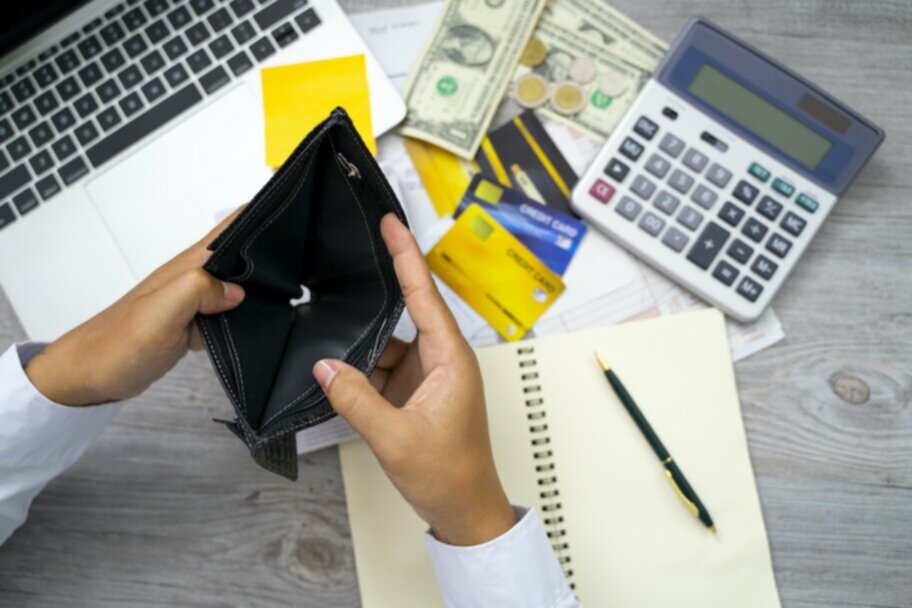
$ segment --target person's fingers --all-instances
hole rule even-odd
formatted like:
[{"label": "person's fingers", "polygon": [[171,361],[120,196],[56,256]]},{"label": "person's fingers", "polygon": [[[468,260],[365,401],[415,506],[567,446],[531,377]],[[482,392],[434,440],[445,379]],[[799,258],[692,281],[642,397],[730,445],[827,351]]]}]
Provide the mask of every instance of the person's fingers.
[{"label": "person's fingers", "polygon": [[313,369],[313,374],[325,392],[334,410],[348,422],[368,443],[375,453],[383,442],[391,440],[397,433],[397,410],[381,396],[363,373],[341,361],[334,359],[324,359],[316,363]]},{"label": "person's fingers", "polygon": [[391,337],[384,351],[381,355],[377,364],[377,369],[390,370],[400,363],[408,350],[409,344],[395,337]]},{"label": "person's fingers", "polygon": [[382,394],[389,380],[391,372],[388,370],[377,367],[369,378],[370,383],[378,393]]},{"label": "person's fingers", "polygon": [[214,314],[231,310],[241,303],[245,295],[243,288],[238,285],[220,281],[199,267],[184,272],[145,298],[143,311],[147,316],[142,323],[166,335],[172,331],[183,331],[197,313],[206,314]]},{"label": "person's fingers", "polygon": [[203,350],[204,346],[201,334],[196,322],[193,322],[190,326],[190,330],[188,346],[189,350],[194,351],[199,351]]},{"label": "person's fingers", "polygon": [[444,342],[461,336],[454,318],[441,296],[433,280],[427,263],[411,233],[393,213],[385,215],[381,222],[381,233],[392,258],[396,274],[405,298],[407,309],[420,334],[428,335],[436,342],[440,340]]}]

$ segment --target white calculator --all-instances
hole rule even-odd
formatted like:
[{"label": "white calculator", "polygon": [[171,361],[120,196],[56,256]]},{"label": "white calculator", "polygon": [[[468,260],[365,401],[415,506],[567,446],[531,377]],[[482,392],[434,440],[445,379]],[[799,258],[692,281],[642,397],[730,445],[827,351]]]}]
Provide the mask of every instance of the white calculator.
[{"label": "white calculator", "polygon": [[806,80],[706,20],[696,17],[687,24],[649,81],[574,190],[571,203],[574,210],[601,231],[679,283],[739,321],[753,321],[762,314],[837,201],[885,137],[882,130]]}]

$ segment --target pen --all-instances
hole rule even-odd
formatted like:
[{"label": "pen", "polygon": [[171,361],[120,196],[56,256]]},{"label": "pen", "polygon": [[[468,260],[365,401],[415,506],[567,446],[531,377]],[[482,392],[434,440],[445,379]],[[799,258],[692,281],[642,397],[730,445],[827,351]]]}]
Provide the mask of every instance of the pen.
[{"label": "pen", "polygon": [[610,385],[652,448],[664,468],[666,476],[675,492],[692,514],[696,517],[711,531],[715,534],[716,528],[708,512],[678,466],[674,461],[651,426],[617,376],[596,352],[595,357]]}]

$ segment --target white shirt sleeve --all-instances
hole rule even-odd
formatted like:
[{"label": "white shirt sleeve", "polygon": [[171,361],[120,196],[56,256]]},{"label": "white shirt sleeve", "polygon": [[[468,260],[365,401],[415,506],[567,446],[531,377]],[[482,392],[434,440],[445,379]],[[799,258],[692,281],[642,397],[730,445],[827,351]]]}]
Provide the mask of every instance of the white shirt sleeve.
[{"label": "white shirt sleeve", "polygon": [[454,546],[439,542],[430,532],[426,533],[426,540],[445,605],[450,608],[578,608],[578,604],[566,580],[541,522],[534,511],[514,507],[518,520],[514,527],[499,537],[481,545],[465,547]]},{"label": "white shirt sleeve", "polygon": [[29,360],[44,348],[45,344],[25,343],[8,349],[0,358],[0,545],[25,521],[32,500],[48,482],[74,464],[120,409],[120,403],[83,407],[70,407],[57,404],[42,396],[31,383],[23,369]]}]

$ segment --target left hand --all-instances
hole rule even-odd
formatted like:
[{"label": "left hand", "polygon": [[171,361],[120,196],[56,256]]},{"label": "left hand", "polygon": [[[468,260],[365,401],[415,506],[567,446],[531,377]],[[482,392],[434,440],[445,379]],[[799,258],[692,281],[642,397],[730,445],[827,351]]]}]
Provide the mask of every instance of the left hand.
[{"label": "left hand", "polygon": [[206,246],[237,216],[237,211],[198,242],[156,270],[113,305],[58,339],[28,363],[25,371],[34,386],[47,398],[62,405],[79,406],[128,399],[141,393],[167,372],[190,350],[201,350],[202,342],[194,321],[195,314],[215,314],[236,308],[244,298],[243,288],[238,285],[219,281],[201,268],[211,255]]}]

